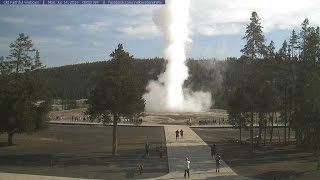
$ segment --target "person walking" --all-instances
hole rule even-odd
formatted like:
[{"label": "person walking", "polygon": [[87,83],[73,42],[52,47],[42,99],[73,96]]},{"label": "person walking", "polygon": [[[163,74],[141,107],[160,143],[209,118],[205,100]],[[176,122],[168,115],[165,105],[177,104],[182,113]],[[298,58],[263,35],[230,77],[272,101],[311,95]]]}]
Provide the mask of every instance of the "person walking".
[{"label": "person walking", "polygon": [[180,133],[181,139],[183,136],[183,130],[181,128]]},{"label": "person walking", "polygon": [[190,169],[190,161],[187,157],[186,160],[185,167],[184,178],[186,178],[186,174],[188,174],[188,178],[190,178],[190,171],[189,173]]},{"label": "person walking", "polygon": [[216,150],[216,146],[214,143],[211,147],[211,155],[213,159],[216,154],[217,148]]},{"label": "person walking", "polygon": [[145,157],[149,158],[149,146],[148,141],[145,145]]},{"label": "person walking", "polygon": [[179,130],[177,129],[175,133],[176,133],[176,142],[179,137]]},{"label": "person walking", "polygon": [[220,171],[220,167],[221,157],[218,153],[215,157],[216,163],[216,172],[219,172]]}]

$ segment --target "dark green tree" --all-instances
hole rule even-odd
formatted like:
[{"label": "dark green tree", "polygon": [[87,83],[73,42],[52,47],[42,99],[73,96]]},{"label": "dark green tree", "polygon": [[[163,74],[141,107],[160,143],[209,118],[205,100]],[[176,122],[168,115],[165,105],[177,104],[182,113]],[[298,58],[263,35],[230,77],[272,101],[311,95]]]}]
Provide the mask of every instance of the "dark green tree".
[{"label": "dark green tree", "polygon": [[35,50],[33,47],[32,40],[28,38],[30,37],[22,32],[14,42],[10,44],[10,54],[7,58],[7,61],[8,65],[12,70],[16,77],[17,79],[18,74],[21,73],[27,72],[31,70],[34,63],[33,64],[33,59],[30,55],[30,53],[34,52]]},{"label": "dark green tree", "polygon": [[306,76],[307,76],[307,80],[302,88],[302,96],[303,100],[295,112],[295,119],[294,123],[295,129],[298,129],[300,133],[298,134],[302,136],[301,145],[306,148],[314,151],[314,153],[317,158],[317,170],[320,170],[320,118],[319,120],[320,114],[320,97],[319,93],[320,89],[320,71],[319,66],[316,68],[312,67]]},{"label": "dark green tree", "polygon": [[306,18],[301,25],[302,25],[302,27],[300,31],[299,38],[299,43],[300,55],[299,59],[302,60],[307,60],[307,40],[309,32],[309,19]]},{"label": "dark green tree", "polygon": [[34,64],[31,66],[31,70],[40,69],[40,68],[44,68],[46,66],[43,66],[43,65],[40,58],[40,52],[37,50],[35,50],[36,54],[35,53]]},{"label": "dark green tree", "polygon": [[299,46],[298,42],[299,43],[298,39],[299,41],[298,37],[299,38],[295,31],[296,30],[292,30],[291,36],[290,38],[288,47],[290,52],[290,59],[293,60],[297,60],[297,51],[299,47]]},{"label": "dark green tree", "polygon": [[267,46],[266,50],[267,50],[265,58],[269,60],[274,60],[275,58],[275,54],[276,56],[275,51],[275,45],[273,41],[272,40],[268,46]]},{"label": "dark green tree", "polygon": [[233,98],[230,98],[228,106],[228,120],[230,124],[239,129],[239,141],[241,145],[242,139],[242,130],[247,128],[248,123],[247,118],[248,120],[249,115],[248,111],[244,105],[244,104],[246,100],[245,94],[242,91],[242,89],[236,89],[236,91],[232,97]]},{"label": "dark green tree", "polygon": [[2,55],[0,58],[0,68],[1,72],[0,70],[0,75],[3,74],[7,73],[6,72],[6,65],[4,59],[4,58]]},{"label": "dark green tree", "polygon": [[243,49],[241,49],[241,52],[245,55],[252,59],[252,60],[257,58],[258,57],[263,57],[264,54],[265,56],[265,39],[262,30],[263,27],[261,25],[260,19],[257,13],[253,11],[250,19],[250,23],[251,24],[247,25],[245,34],[246,35],[242,38],[246,40],[246,43]]},{"label": "dark green tree", "polygon": [[0,87],[1,85],[0,94],[0,124],[1,122],[0,131],[8,133],[8,144],[12,145],[13,134],[24,132],[30,133],[45,126],[44,125],[47,119],[46,115],[49,111],[51,106],[49,102],[37,103],[38,99],[38,93],[40,84],[41,84],[36,72],[40,67],[36,65],[36,61],[40,63],[40,56],[35,60],[30,54],[34,51],[32,42],[27,35],[21,33],[15,42],[10,44],[10,50],[11,54],[7,57],[6,61],[2,61],[2,65],[0,71]]},{"label": "dark green tree", "polygon": [[[246,43],[244,47],[241,51],[247,58],[250,61],[244,60],[245,70],[243,73],[245,75],[243,76],[245,80],[240,81],[241,83],[239,87],[244,95],[246,104],[243,105],[247,107],[247,111],[250,115],[247,117],[251,119],[247,122],[250,122],[250,135],[252,151],[254,150],[253,134],[253,130],[255,113],[259,111],[259,108],[257,107],[257,103],[261,102],[259,99],[260,90],[262,85],[260,77],[262,71],[259,67],[259,63],[253,61],[257,59],[268,56],[268,51],[265,45],[265,39],[262,30],[260,19],[256,12],[252,12],[249,25],[247,25],[245,36],[242,38],[246,40]],[[272,52],[273,47],[271,43],[270,50]],[[259,132],[261,127],[259,122]],[[271,57],[274,54],[270,54]]]},{"label": "dark green tree", "polygon": [[288,58],[288,44],[286,40],[284,40],[284,41],[281,48],[279,50],[278,56],[280,59],[281,60],[287,60]]},{"label": "dark green tree", "polygon": [[124,50],[122,44],[119,44],[117,48],[110,55],[111,57],[110,66],[108,66],[103,75],[97,83],[95,87],[91,93],[88,102],[89,106],[88,113],[94,118],[101,118],[105,121],[110,121],[112,115],[113,127],[113,135],[112,154],[115,156],[117,153],[117,124],[120,120],[121,117],[128,118],[137,118],[143,114],[145,106],[145,101],[142,97],[144,90],[139,84],[140,84],[134,77],[132,71],[132,65],[133,57],[129,53]]}]

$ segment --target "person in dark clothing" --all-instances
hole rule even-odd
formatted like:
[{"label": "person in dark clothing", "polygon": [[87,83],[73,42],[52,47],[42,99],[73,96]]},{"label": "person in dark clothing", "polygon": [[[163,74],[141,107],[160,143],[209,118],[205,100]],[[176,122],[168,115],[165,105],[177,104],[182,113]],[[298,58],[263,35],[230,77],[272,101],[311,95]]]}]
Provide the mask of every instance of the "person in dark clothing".
[{"label": "person in dark clothing", "polygon": [[139,166],[139,174],[141,175],[143,171],[143,165],[141,163]]},{"label": "person in dark clothing", "polygon": [[218,153],[215,157],[216,163],[216,172],[219,172],[220,168],[220,165],[221,157]]},{"label": "person in dark clothing", "polygon": [[181,128],[180,133],[181,139],[183,136],[183,130]]},{"label": "person in dark clothing", "polygon": [[175,134],[176,132],[176,142],[179,137],[179,130],[176,130]]},{"label": "person in dark clothing", "polygon": [[147,142],[145,145],[145,156],[148,157],[149,157],[149,144]]},{"label": "person in dark clothing", "polygon": [[211,147],[211,153],[212,159],[216,154],[216,150],[217,152],[216,146],[214,143]]}]

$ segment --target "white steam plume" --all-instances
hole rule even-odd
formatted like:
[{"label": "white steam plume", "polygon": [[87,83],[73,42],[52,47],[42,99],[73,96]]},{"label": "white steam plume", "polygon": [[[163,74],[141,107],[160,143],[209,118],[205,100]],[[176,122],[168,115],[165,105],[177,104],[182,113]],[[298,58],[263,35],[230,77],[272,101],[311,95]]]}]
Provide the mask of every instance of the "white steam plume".
[{"label": "white steam plume", "polygon": [[164,51],[164,57],[167,62],[166,71],[158,76],[158,81],[150,81],[147,87],[148,92],[143,96],[146,101],[146,111],[152,111],[191,112],[198,111],[205,111],[209,109],[211,105],[211,94],[203,92],[192,92],[189,89],[183,88],[184,81],[188,78],[188,69],[185,63],[186,61],[186,57],[185,53],[187,44],[193,42],[189,37],[189,30],[188,26],[189,20],[189,16],[190,0],[166,0],[166,5],[162,8],[159,9],[154,12],[154,21],[156,24],[164,34],[166,39],[166,48]]}]

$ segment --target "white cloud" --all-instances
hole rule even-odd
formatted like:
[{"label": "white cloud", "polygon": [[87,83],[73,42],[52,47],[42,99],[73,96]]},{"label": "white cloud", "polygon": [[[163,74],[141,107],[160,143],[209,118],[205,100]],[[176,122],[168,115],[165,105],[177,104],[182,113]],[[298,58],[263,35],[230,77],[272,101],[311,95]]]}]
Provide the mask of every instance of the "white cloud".
[{"label": "white cloud", "polygon": [[93,41],[92,44],[93,46],[97,47],[101,47],[105,44],[104,43],[97,41]]},{"label": "white cloud", "polygon": [[12,38],[4,37],[0,36],[0,56],[5,56],[9,53],[10,47],[9,49],[10,43],[11,43],[16,39]]},{"label": "white cloud", "polygon": [[107,27],[108,27],[110,23],[103,21],[100,21],[96,22],[88,24],[80,24],[80,26],[83,30],[88,31],[92,33],[96,33],[105,31]]},{"label": "white cloud", "polygon": [[291,29],[300,25],[305,18],[309,18],[311,21],[318,22],[320,21],[320,13],[318,13],[318,9],[320,6],[320,0],[310,0],[306,1],[296,0],[192,0],[191,15],[192,21],[190,25],[194,32],[203,35],[210,36],[224,34],[243,34],[244,32],[245,26],[249,21],[252,11],[256,11],[260,17],[265,33],[276,29]]},{"label": "white cloud", "polygon": [[0,21],[2,21],[8,23],[25,23],[26,22],[24,18],[10,17],[0,17]]},{"label": "white cloud", "polygon": [[73,44],[72,41],[70,41],[65,39],[61,39],[54,37],[32,37],[32,41],[34,45],[34,47],[40,50],[40,52],[56,52],[59,50],[64,50],[62,49],[68,48]]},{"label": "white cloud", "polygon": [[127,35],[134,36],[141,38],[145,38],[151,36],[155,36],[160,33],[159,32],[159,31],[155,25],[150,23],[144,24],[146,23],[139,23],[135,24],[131,24],[125,25],[121,27],[118,28],[118,32],[119,31]]},{"label": "white cloud", "polygon": [[53,29],[60,32],[70,32],[72,29],[72,27],[68,25],[62,25],[58,26],[54,26]]},{"label": "white cloud", "polygon": [[210,25],[206,24],[201,24],[197,26],[198,27],[194,29],[197,33],[208,36],[222,35],[225,34],[233,35],[241,33],[245,27],[245,25],[240,23],[223,23],[219,24],[218,23]]},{"label": "white cloud", "polygon": [[117,27],[117,31],[129,36],[133,36],[136,38],[147,38],[160,35],[161,34],[159,30],[156,26],[153,21],[153,10],[158,6],[149,6],[151,7],[145,6],[147,7],[141,8],[140,6],[136,6],[138,7],[132,8],[132,7],[124,11],[127,16],[128,14],[128,16],[124,21],[120,22],[119,21],[120,25]]},{"label": "white cloud", "polygon": [[[243,34],[251,16],[251,11],[257,11],[259,16],[260,16],[264,32],[269,32],[278,29],[292,29],[300,26],[301,22],[306,18],[309,18],[311,22],[320,22],[320,13],[318,13],[318,9],[320,6],[320,0],[310,0],[306,1],[298,0],[193,0],[191,6],[191,19],[190,26],[192,33],[206,36],[227,35]],[[154,9],[160,8],[160,6],[152,6],[148,7],[142,6],[115,6],[110,9],[116,12],[121,11],[129,16],[128,18],[130,21],[122,23],[117,28],[118,31],[130,36],[154,36],[158,35],[160,31],[153,24],[152,18]],[[130,16],[134,17],[130,20]]]}]

